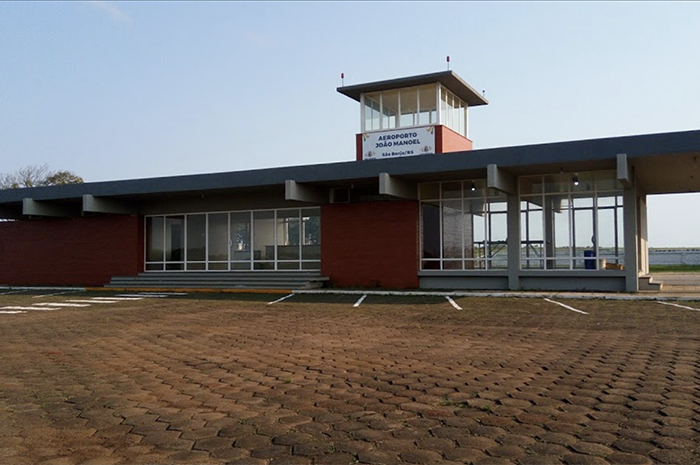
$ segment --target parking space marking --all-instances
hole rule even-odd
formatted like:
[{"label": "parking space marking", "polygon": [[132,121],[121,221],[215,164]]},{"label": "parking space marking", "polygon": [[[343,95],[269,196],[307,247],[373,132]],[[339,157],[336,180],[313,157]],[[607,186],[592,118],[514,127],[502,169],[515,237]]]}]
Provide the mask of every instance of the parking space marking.
[{"label": "parking space marking", "polygon": [[448,301],[454,308],[458,310],[462,310],[462,306],[461,308],[450,296],[445,295],[445,297]]},{"label": "parking space marking", "polygon": [[271,302],[268,302],[268,305],[271,305],[280,302],[293,296],[295,294],[290,294],[288,295]]},{"label": "parking space marking", "polygon": [[562,303],[546,298],[544,298],[544,300],[555,304],[572,311],[587,315],[588,313],[577,309]]},{"label": "parking space marking", "polygon": [[142,299],[145,298],[164,298],[168,297],[168,295],[160,294],[120,294],[116,296],[119,297],[128,297],[132,298],[137,297]]},{"label": "parking space marking", "polygon": [[0,293],[0,295],[6,295],[13,294],[17,293],[24,292],[24,290],[14,290],[16,291],[11,291]]},{"label": "parking space marking", "polygon": [[700,309],[695,308],[681,305],[669,302],[659,301],[658,302],[658,303],[671,306],[679,307],[679,308],[691,310],[696,311],[700,311]]},{"label": "parking space marking", "polygon": [[43,306],[62,307],[88,307],[91,305],[87,304],[67,303],[36,303],[32,305],[39,306]]},{"label": "parking space marking", "polygon": [[[32,307],[12,306],[9,306],[5,307],[1,307],[1,309],[6,310],[4,309],[13,310],[19,310],[44,311],[51,311],[60,310],[60,308],[46,307]],[[18,313],[27,313],[23,311]]]},{"label": "parking space marking", "polygon": [[108,304],[119,303],[119,301],[113,300],[84,300],[74,299],[70,299],[66,301],[72,303],[86,303],[90,304],[94,303],[101,304]]},{"label": "parking space marking", "polygon": [[139,295],[148,296],[150,295],[163,296],[182,296],[187,295],[187,293],[181,292],[141,292],[137,294]]},{"label": "parking space marking", "polygon": [[367,296],[367,294],[363,294],[357,301],[353,306],[354,308],[359,307],[366,298]]},{"label": "parking space marking", "polygon": [[58,293],[44,294],[31,297],[34,298],[40,298],[54,296],[58,295],[62,295],[70,293],[74,293],[81,292],[83,291],[79,291],[71,290],[73,291],[56,292]]},{"label": "parking space marking", "polygon": [[[120,303],[124,301],[129,301],[142,300],[144,297],[94,297],[90,299],[69,299],[64,302],[47,302],[33,303],[32,306],[12,306],[0,307],[0,314],[6,314],[27,313],[27,311],[54,311],[69,308],[80,308],[89,307],[93,304],[111,304]],[[46,295],[32,297],[40,297],[46,297]]]}]

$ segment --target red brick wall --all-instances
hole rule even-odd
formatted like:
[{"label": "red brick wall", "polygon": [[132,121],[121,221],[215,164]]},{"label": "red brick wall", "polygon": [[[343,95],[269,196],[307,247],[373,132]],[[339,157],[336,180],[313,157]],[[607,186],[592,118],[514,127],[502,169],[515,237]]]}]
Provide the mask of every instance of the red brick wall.
[{"label": "red brick wall", "polygon": [[0,284],[11,285],[62,285],[93,286],[106,284],[114,275],[134,275],[143,270],[143,218],[138,216],[113,215],[92,217],[51,219],[46,218],[0,223]]},{"label": "red brick wall", "polygon": [[363,159],[363,152],[362,154],[363,146],[362,148],[363,142],[363,138],[361,132],[360,134],[356,134],[356,161],[362,161]]},{"label": "red brick wall", "polygon": [[322,237],[321,260],[322,274],[329,277],[331,285],[394,288],[416,288],[419,284],[418,280],[419,206],[417,201],[387,201],[350,204],[334,204],[321,206],[321,229]]},{"label": "red brick wall", "polygon": [[466,138],[445,126],[440,125],[436,127],[436,153],[444,153],[464,151],[472,150],[473,145],[471,140]]}]

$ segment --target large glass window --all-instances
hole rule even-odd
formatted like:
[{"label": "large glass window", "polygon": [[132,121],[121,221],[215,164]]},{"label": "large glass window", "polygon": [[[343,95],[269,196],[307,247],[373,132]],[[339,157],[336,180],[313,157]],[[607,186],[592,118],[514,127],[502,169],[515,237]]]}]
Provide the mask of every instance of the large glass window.
[{"label": "large glass window", "polygon": [[146,234],[145,238],[146,260],[145,267],[146,271],[181,270],[216,271],[239,270],[281,270],[320,269],[320,209],[315,208],[203,213],[180,215],[158,215],[145,217]]},{"label": "large glass window", "polygon": [[251,212],[232,212],[230,215],[230,242],[231,248],[230,253],[232,270],[245,270],[250,269],[251,257]]},{"label": "large glass window", "polygon": [[320,212],[318,208],[301,209],[301,236],[302,244],[301,248],[302,260],[302,269],[320,269],[321,247],[321,235]]},{"label": "large glass window", "polygon": [[165,264],[166,270],[182,270],[184,265],[185,257],[185,227],[184,229],[185,220],[185,216],[167,216],[165,219]]},{"label": "large glass window", "polygon": [[212,213],[207,215],[208,219],[208,270],[228,270],[229,255],[228,250],[228,239],[229,231],[228,227],[229,213]]},{"label": "large glass window", "polygon": [[206,265],[206,215],[202,214],[197,214],[193,215],[187,215],[187,232],[186,236],[187,242],[187,264],[186,268],[189,270],[204,270]]},{"label": "large glass window", "polygon": [[160,216],[155,217],[147,217],[146,220],[145,234],[146,246],[146,261],[147,263],[146,270],[163,270],[164,264],[164,217]]},{"label": "large glass window", "polygon": [[421,269],[463,270],[484,269],[499,269],[507,267],[507,216],[505,195],[485,187],[485,180],[438,182],[421,184],[419,189],[421,206]]},{"label": "large glass window", "polygon": [[521,265],[523,269],[621,269],[624,261],[622,222],[623,217],[622,188],[616,180],[615,171],[570,174],[520,177],[521,237]]}]

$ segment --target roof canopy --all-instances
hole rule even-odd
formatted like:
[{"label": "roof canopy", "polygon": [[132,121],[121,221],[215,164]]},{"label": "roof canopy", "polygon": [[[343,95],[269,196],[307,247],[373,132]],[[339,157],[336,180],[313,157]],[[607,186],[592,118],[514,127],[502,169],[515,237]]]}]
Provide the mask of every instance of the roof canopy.
[{"label": "roof canopy", "polygon": [[[617,169],[617,154],[626,154],[641,191],[650,194],[700,192],[700,130],[681,132],[641,135],[478,150],[443,154],[392,158],[367,162],[343,162],[315,165],[286,167],[246,171],[101,182],[68,185],[0,190],[0,218],[20,218],[24,210],[39,211],[53,205],[59,210],[72,204],[80,204],[73,209],[80,214],[80,205],[91,204],[96,196],[104,205],[97,211],[120,213],[130,210],[108,201],[147,202],[155,198],[189,196],[203,202],[204,194],[270,192],[273,188],[283,199],[285,186],[288,181],[324,189],[347,186],[356,183],[378,183],[381,175],[385,174],[413,182],[423,182],[440,180],[486,178],[487,165],[495,164],[514,176]],[[137,213],[139,208],[130,211]]]},{"label": "roof canopy", "polygon": [[434,73],[375,82],[341,87],[337,89],[337,91],[359,102],[362,93],[366,93],[410,87],[434,83],[439,82],[465,102],[470,106],[486,105],[489,102],[479,93],[452,71],[445,71]]}]

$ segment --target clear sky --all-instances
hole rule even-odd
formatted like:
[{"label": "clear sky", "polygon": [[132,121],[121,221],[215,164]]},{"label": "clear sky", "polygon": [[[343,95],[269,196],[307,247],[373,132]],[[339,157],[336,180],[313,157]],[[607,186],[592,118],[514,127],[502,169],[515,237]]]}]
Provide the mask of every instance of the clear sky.
[{"label": "clear sky", "polygon": [[[475,149],[602,137],[700,129],[700,3],[690,2],[224,2],[28,2],[0,2],[0,172],[10,172],[28,164],[48,164],[55,169],[67,169],[91,181],[227,171],[353,160],[355,132],[359,132],[359,104],[336,92],[343,71],[346,85],[445,70],[445,56],[451,56],[451,68],[478,90],[485,90],[491,105],[470,111],[470,133]],[[700,194],[649,198],[650,246],[700,246]]]}]

